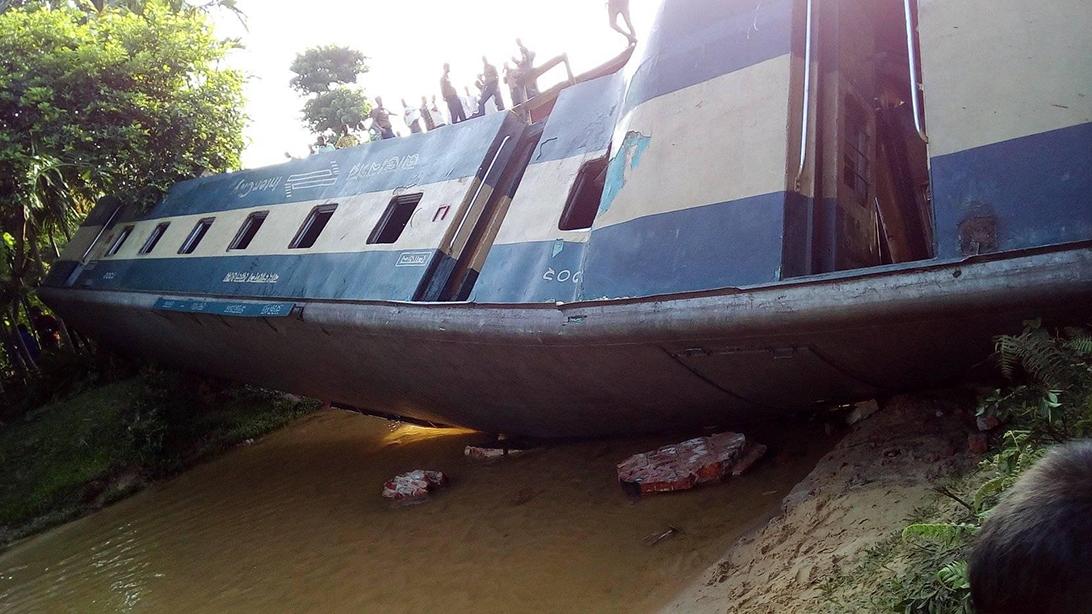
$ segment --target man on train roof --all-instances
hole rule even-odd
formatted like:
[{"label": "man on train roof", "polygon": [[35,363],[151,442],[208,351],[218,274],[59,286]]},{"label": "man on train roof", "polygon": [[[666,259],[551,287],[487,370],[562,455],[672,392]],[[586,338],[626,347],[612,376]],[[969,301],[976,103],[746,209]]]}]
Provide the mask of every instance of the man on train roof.
[{"label": "man on train roof", "polygon": [[373,122],[373,126],[379,133],[382,139],[394,138],[396,136],[393,130],[393,126],[390,120],[390,112],[385,108],[381,97],[377,96],[375,100],[376,104],[371,111],[369,115]]}]

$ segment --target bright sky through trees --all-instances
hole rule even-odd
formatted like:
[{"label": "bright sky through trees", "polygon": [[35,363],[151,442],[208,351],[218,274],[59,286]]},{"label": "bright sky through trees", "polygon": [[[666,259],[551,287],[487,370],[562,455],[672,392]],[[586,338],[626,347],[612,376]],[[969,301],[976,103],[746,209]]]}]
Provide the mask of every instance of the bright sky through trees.
[{"label": "bright sky through trees", "polygon": [[[216,16],[218,34],[242,39],[245,49],[234,52],[228,62],[251,76],[246,88],[250,121],[246,134],[249,143],[242,159],[245,168],[282,162],[286,153],[303,156],[313,138],[300,121],[301,98],[288,87],[292,74],[288,68],[296,54],[309,47],[325,44],[348,45],[367,54],[371,71],[360,79],[368,97],[381,96],[392,111],[402,112],[401,97],[418,104],[422,95],[437,95],[443,62],[452,64],[453,82],[461,89],[464,84],[472,87],[484,54],[501,70],[505,61],[517,53],[514,38],[521,37],[541,61],[566,51],[577,73],[595,66],[623,51],[626,40],[608,27],[605,0],[546,0],[539,2],[523,0],[420,0],[384,3],[373,0],[311,0],[302,3],[283,0],[239,0],[238,7],[246,14],[248,29],[244,29],[235,16],[224,10]],[[632,12],[639,35],[643,33],[657,0],[632,0]],[[564,71],[560,67],[541,81],[543,85],[553,84]]]}]

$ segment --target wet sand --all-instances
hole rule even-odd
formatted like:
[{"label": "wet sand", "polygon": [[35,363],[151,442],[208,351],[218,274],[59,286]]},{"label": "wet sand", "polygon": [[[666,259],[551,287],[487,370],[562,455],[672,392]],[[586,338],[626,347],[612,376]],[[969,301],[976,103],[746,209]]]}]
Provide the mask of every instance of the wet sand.
[{"label": "wet sand", "polygon": [[[752,429],[748,433],[771,447],[770,455],[748,474],[723,485],[630,501],[615,482],[614,464],[631,454],[678,440],[683,435],[561,444],[488,465],[463,458],[463,446],[483,441],[481,434],[455,430],[423,429],[337,411],[317,413],[251,446],[242,448],[98,513],[29,540],[0,555],[0,611],[156,612],[393,611],[647,611],[662,607],[720,557],[740,535],[765,523],[783,498],[835,442],[815,426],[792,421]],[[445,470],[452,478],[451,486],[421,505],[396,507],[378,496],[385,479],[415,468]],[[643,538],[672,526],[682,532],[653,546],[644,545]]]}]

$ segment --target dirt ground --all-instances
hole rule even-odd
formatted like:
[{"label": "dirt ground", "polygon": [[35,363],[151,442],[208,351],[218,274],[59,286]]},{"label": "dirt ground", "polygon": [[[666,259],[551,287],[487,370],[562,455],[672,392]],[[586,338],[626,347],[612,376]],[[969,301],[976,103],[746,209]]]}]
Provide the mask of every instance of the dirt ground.
[{"label": "dirt ground", "polygon": [[812,613],[829,609],[820,587],[837,570],[851,568],[869,547],[880,542],[905,525],[905,519],[934,495],[930,481],[948,474],[974,459],[967,454],[967,431],[959,407],[952,402],[923,397],[899,397],[887,402],[880,412],[856,424],[852,430],[783,501],[781,514],[762,529],[737,540],[724,556],[667,607],[667,612]]}]

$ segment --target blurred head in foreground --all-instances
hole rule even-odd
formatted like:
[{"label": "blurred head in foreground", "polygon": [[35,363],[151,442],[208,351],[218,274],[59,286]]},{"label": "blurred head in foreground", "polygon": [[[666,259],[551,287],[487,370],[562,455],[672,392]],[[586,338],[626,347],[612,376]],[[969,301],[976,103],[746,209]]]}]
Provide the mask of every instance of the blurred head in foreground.
[{"label": "blurred head in foreground", "polygon": [[979,614],[1006,614],[1013,613],[1054,614],[1092,612],[1092,441],[1085,440],[1056,447],[1020,478],[986,520],[970,558],[970,580],[974,604]]}]

